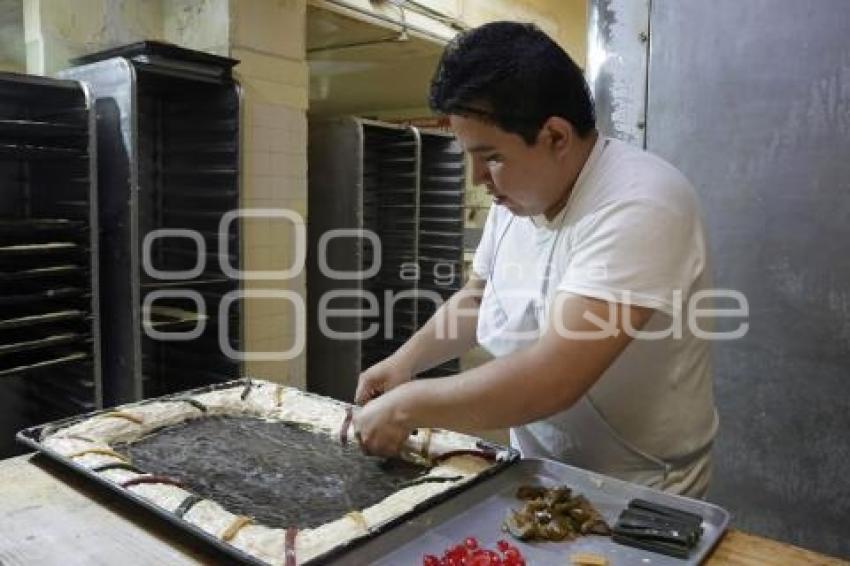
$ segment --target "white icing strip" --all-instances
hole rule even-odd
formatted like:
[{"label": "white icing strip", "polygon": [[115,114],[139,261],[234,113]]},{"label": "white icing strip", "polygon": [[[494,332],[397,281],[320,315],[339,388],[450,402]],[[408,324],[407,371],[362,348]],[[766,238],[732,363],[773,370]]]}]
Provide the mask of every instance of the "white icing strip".
[{"label": "white icing strip", "polygon": [[271,417],[283,420],[293,421],[311,426],[324,433],[338,438],[339,432],[346,417],[347,405],[340,403],[308,395],[296,390],[288,391],[284,396],[283,402],[279,408],[272,412]]},{"label": "white icing strip", "polygon": [[105,443],[94,443],[74,438],[67,438],[59,435],[55,435],[46,439],[42,443],[43,446],[52,450],[64,456],[80,452],[87,449],[92,448],[108,449],[109,445]]},{"label": "white icing strip", "polygon": [[189,492],[177,486],[166,484],[139,484],[126,488],[157,505],[173,513],[176,509],[190,494]]},{"label": "white icing strip", "polygon": [[251,524],[242,528],[230,542],[233,546],[270,564],[283,564],[282,558],[284,554],[285,538],[285,529],[272,529],[272,528],[256,524]]},{"label": "white icing strip", "polygon": [[405,488],[390,495],[380,502],[362,511],[368,526],[373,530],[377,528],[402,514],[409,512],[418,504],[452,487],[455,484],[448,482],[441,483],[424,483]]},{"label": "white icing strip", "polygon": [[209,500],[203,500],[195,505],[184,515],[184,519],[200,528],[211,535],[218,537],[220,533],[224,532],[233,521],[236,515],[230,513],[217,503]]},{"label": "white icing strip", "polygon": [[348,514],[341,518],[313,529],[307,529],[299,531],[296,541],[296,557],[299,563],[308,561],[336,547],[368,533],[368,527],[365,518],[357,519]]},{"label": "white icing strip", "polygon": [[99,475],[115,483],[120,484],[129,480],[147,474],[140,474],[129,470],[119,469],[110,469],[99,473]]},{"label": "white icing strip", "polygon": [[82,436],[99,442],[112,443],[129,441],[137,437],[140,429],[140,425],[122,418],[105,417],[97,416],[60,430],[55,434],[61,436]]}]

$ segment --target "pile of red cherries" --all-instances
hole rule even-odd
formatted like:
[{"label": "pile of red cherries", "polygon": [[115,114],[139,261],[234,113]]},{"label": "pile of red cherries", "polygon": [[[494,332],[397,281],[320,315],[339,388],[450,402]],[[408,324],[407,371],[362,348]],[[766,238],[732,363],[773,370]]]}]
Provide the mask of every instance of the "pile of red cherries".
[{"label": "pile of red cherries", "polygon": [[425,555],[422,562],[423,566],[525,566],[526,561],[518,549],[505,540],[499,540],[496,545],[498,552],[480,547],[477,540],[473,537],[468,537],[461,543],[447,548],[441,557],[433,555]]}]

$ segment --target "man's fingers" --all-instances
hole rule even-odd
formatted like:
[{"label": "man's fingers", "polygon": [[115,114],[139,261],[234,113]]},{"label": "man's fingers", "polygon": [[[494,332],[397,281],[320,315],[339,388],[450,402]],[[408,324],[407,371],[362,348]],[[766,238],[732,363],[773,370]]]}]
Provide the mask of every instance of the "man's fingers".
[{"label": "man's fingers", "polygon": [[369,385],[368,379],[361,379],[358,384],[355,395],[355,403],[359,405],[363,405],[370,400],[370,391],[372,387],[370,383]]},{"label": "man's fingers", "polygon": [[358,385],[357,390],[356,388],[355,396],[354,400],[356,404],[361,406],[366,402],[366,397],[362,385]]},{"label": "man's fingers", "polygon": [[369,453],[368,449],[366,445],[363,441],[362,437],[359,431],[355,433],[355,437],[361,450],[364,454],[369,455]]},{"label": "man's fingers", "polygon": [[370,401],[378,397],[384,393],[383,389],[379,387],[375,386],[365,386],[355,397],[355,402],[359,405],[363,406]]},{"label": "man's fingers", "polygon": [[385,438],[381,439],[367,436],[365,439],[356,433],[357,439],[364,454],[379,457],[395,457],[399,455],[404,445],[404,438],[399,441],[397,439]]},{"label": "man's fingers", "polygon": [[368,435],[364,438],[360,431],[355,431],[354,435],[362,452],[366,455],[380,457],[389,457],[398,455],[403,443],[393,443],[392,439],[377,437],[373,435]]},{"label": "man's fingers", "polygon": [[361,376],[355,394],[355,402],[359,405],[363,405],[382,393],[382,383],[380,379],[376,379],[365,376]]}]

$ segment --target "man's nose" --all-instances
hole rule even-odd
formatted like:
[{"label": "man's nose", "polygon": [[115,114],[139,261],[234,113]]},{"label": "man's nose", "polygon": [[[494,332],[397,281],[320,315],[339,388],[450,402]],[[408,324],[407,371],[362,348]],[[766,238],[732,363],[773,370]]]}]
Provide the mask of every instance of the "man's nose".
[{"label": "man's nose", "polygon": [[472,181],[474,185],[492,185],[492,178],[489,169],[481,159],[473,158],[472,160]]}]

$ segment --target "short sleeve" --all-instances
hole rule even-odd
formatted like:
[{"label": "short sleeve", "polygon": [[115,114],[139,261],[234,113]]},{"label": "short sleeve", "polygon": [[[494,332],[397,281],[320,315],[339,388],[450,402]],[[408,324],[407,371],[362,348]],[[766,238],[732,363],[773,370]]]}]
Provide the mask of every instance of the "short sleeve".
[{"label": "short sleeve", "polygon": [[681,202],[669,204],[650,199],[634,199],[615,202],[607,205],[585,219],[575,232],[565,270],[557,289],[563,291],[619,303],[653,308],[673,316],[689,296],[691,287],[706,265],[706,252],[702,227],[696,202]]},{"label": "short sleeve", "polygon": [[482,279],[486,279],[489,277],[493,262],[493,254],[495,253],[497,233],[497,224],[499,224],[499,206],[494,204],[490,207],[481,238],[474,255],[472,265],[472,270],[475,275]]}]

